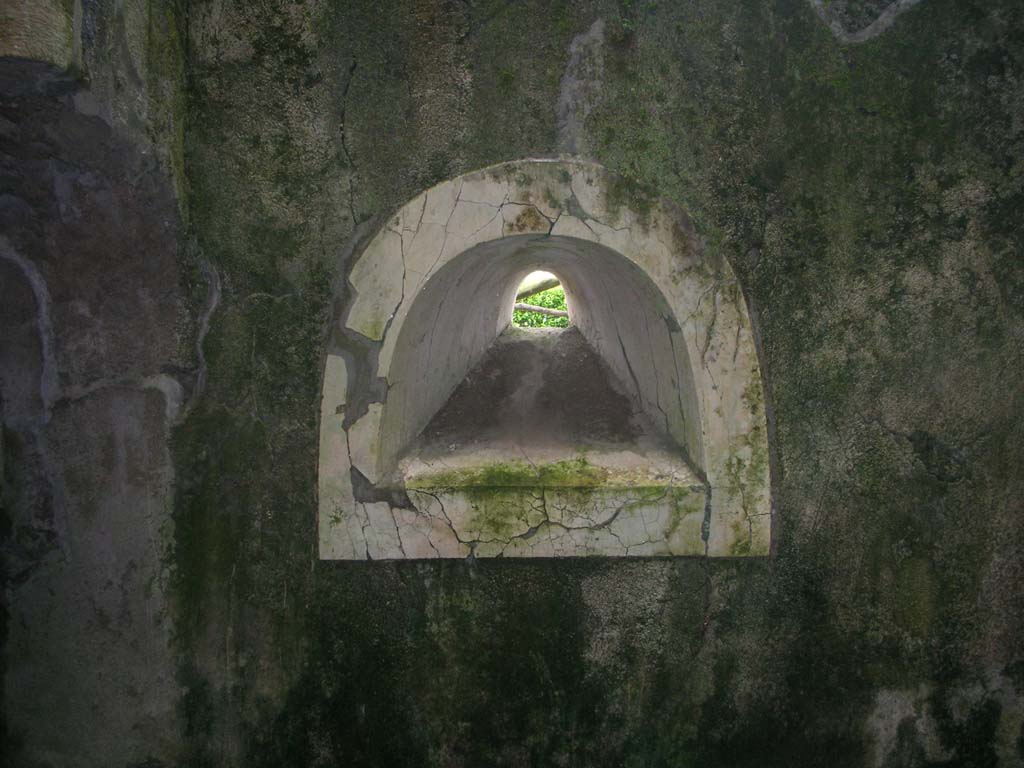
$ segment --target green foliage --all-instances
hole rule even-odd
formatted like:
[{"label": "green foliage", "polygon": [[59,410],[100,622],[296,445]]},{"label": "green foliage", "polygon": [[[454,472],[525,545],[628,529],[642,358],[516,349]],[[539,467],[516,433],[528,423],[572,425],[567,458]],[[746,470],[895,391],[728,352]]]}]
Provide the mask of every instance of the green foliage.
[{"label": "green foliage", "polygon": [[[568,327],[568,318],[548,315],[535,312],[514,310],[512,324],[518,327]],[[523,299],[522,302],[538,306],[565,311],[567,309],[564,290],[561,286],[534,294]]]}]

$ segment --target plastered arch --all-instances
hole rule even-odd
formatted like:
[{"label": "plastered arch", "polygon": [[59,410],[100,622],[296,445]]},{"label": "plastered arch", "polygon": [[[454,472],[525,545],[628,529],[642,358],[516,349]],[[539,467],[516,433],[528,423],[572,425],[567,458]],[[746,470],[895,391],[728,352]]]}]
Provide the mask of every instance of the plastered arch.
[{"label": "plastered arch", "polygon": [[[749,313],[735,276],[726,260],[706,252],[684,213],[597,165],[574,160],[529,160],[495,166],[447,181],[422,193],[389,218],[355,261],[348,277],[353,297],[338,319],[346,335],[356,335],[376,353],[363,357],[373,370],[356,372],[341,338],[328,350],[323,384],[319,470],[319,529],[321,558],[372,559],[466,556],[475,552],[443,517],[393,501],[398,494],[355,492],[351,467],[372,485],[396,490],[395,459],[508,322],[518,274],[537,265],[555,268],[589,311],[573,320],[622,381],[632,381],[633,396],[644,409],[664,418],[664,427],[690,462],[703,488],[703,510],[692,509],[685,525],[700,532],[638,553],[726,556],[767,555],[771,534],[770,477],[762,378]],[[351,381],[382,381],[369,404],[348,392]],[[566,554],[629,554],[590,540]],[[599,311],[600,295],[636,294],[630,302]],[[631,323],[636,326],[627,345],[621,330]]]}]

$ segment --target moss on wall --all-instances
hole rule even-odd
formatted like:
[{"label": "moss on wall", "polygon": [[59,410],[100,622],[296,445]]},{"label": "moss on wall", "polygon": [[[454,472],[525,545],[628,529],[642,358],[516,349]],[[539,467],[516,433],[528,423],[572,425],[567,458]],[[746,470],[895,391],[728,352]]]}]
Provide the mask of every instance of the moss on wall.
[{"label": "moss on wall", "polygon": [[[1019,3],[928,0],[869,43],[842,47],[805,2],[399,4],[265,1],[258,3],[193,2],[190,9],[189,206],[198,247],[223,277],[224,295],[207,340],[208,392],[176,437],[178,630],[194,764],[635,765],[757,766],[915,764],[983,766],[1017,759],[1023,681],[1011,674],[1022,653],[1021,385],[1024,289],[1022,208],[1024,21]],[[623,199],[664,195],[688,209],[712,252],[731,260],[757,313],[774,435],[779,555],[767,561],[370,563],[316,562],[314,478],[319,367],[325,336],[348,344],[329,323],[347,239],[433,182],[502,160],[557,152],[555,105],[570,40],[599,16],[606,20],[602,97],[585,124],[598,160],[636,180]],[[918,713],[887,737],[885,700],[923,687]],[[934,744],[914,730],[926,712],[938,725]]]},{"label": "moss on wall", "polygon": [[410,483],[410,488],[427,487],[442,488],[451,487],[464,488],[481,487],[485,488],[528,487],[542,486],[566,488],[602,486],[608,479],[608,470],[590,464],[584,455],[574,459],[536,465],[518,460],[492,464],[463,470],[444,471],[427,475]]},{"label": "moss on wall", "polygon": [[185,0],[151,0],[146,5],[146,64],[149,129],[156,145],[165,155],[164,159],[176,191],[182,216],[187,222],[188,210],[187,175],[185,165],[185,138],[188,106],[186,33],[187,13]]}]

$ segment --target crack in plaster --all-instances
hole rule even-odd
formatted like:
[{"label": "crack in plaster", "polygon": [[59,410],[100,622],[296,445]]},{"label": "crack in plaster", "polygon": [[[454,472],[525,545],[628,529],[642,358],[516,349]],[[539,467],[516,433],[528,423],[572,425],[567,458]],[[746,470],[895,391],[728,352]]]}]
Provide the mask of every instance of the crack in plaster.
[{"label": "crack in plaster", "polygon": [[[613,496],[586,496],[582,499],[572,496],[573,488],[538,486],[502,486],[507,490],[528,495],[526,515],[514,518],[526,527],[517,533],[486,536],[474,521],[481,508],[458,486],[410,489],[410,493],[417,493],[432,500],[436,506],[419,504],[420,513],[443,522],[456,541],[469,549],[469,557],[476,557],[481,547],[486,548],[486,556],[503,557],[518,542],[527,542],[531,552],[536,552],[537,547],[550,547],[555,556],[585,553],[615,554],[629,556],[637,552],[641,554],[659,554],[646,549],[653,545],[669,545],[670,526],[676,512],[658,506],[671,497],[676,489],[704,493],[705,487],[690,484],[678,485],[670,474],[667,482],[650,487],[615,486],[606,488]],[[449,512],[444,498],[454,496],[464,498],[458,505],[468,515],[463,523],[457,523]],[[582,532],[604,532],[618,544],[614,548],[590,537],[583,538],[573,535]],[[628,527],[619,533],[613,527],[627,509],[637,513],[623,524]],[[518,449],[526,463],[539,472],[540,468],[526,450],[519,444]],[[423,462],[433,470],[450,467],[443,458]],[[630,527],[643,529],[642,539],[631,534],[629,542],[620,536]],[[543,536],[547,531],[563,531],[568,537]],[[661,491],[656,496],[648,495],[655,487]],[[625,494],[626,498],[614,499],[615,494]],[[663,528],[650,528],[658,522]],[[497,487],[487,486],[491,490],[501,490]]]},{"label": "crack in plaster", "polygon": [[340,100],[341,106],[339,118],[339,129],[341,146],[350,170],[348,177],[349,197],[349,207],[353,225],[356,226],[358,222],[355,206],[355,184],[354,179],[356,172],[354,160],[348,145],[346,116],[347,112],[347,99],[359,61],[354,58],[348,70],[347,78],[343,87]]},{"label": "crack in plaster", "polygon": [[462,189],[465,183],[461,178],[459,186],[454,202],[443,227],[444,236],[436,257],[430,267],[425,274],[424,281],[430,278],[433,274],[444,252],[447,242],[449,233],[448,227],[461,200]]},{"label": "crack in plaster", "polygon": [[[52,523],[55,540],[65,562],[71,559],[70,522],[64,483],[48,444],[45,428],[50,422],[55,407],[82,401],[113,389],[140,391],[151,390],[159,392],[164,400],[164,418],[167,425],[173,425],[183,417],[184,388],[178,379],[166,373],[157,373],[142,377],[115,376],[95,379],[84,385],[60,387],[56,354],[56,338],[52,318],[52,300],[44,278],[36,266],[12,248],[4,237],[0,237],[0,257],[19,268],[32,290],[37,306],[37,331],[39,335],[42,360],[39,386],[42,414],[23,425],[36,450],[51,500],[53,512]],[[210,318],[220,299],[219,280],[204,262],[203,271],[211,283],[196,342],[197,363],[197,383],[188,407],[201,391],[206,380],[206,362],[202,347],[209,325]],[[24,575],[25,581],[31,577],[37,568]],[[16,419],[7,419],[14,427]]]},{"label": "crack in plaster", "polygon": [[718,317],[718,304],[720,292],[716,286],[713,290],[712,307],[711,318],[705,330],[705,336],[701,352],[701,366],[707,373],[712,382],[713,389],[717,390],[718,386],[716,381],[712,372],[707,364],[707,354],[710,349],[713,340]]},{"label": "crack in plaster", "polygon": [[398,237],[400,254],[402,265],[401,290],[399,299],[394,309],[391,313],[384,327],[382,334],[382,338],[386,338],[393,322],[405,300],[405,292],[407,276],[407,264],[405,252],[404,238],[402,232],[388,229]]},{"label": "crack in plaster", "polygon": [[[652,350],[651,324],[646,315],[641,319],[639,333],[647,336],[646,345],[637,348],[646,351],[641,357],[651,357],[655,377],[651,386],[654,403],[647,404],[644,396],[641,405],[655,410],[667,427],[673,423],[668,413],[669,406],[664,397],[664,387],[672,381],[678,389],[672,407],[679,406],[681,418],[686,419],[686,403],[679,388],[684,383],[677,354],[684,349],[690,359],[699,360],[701,377],[688,384],[697,388],[700,409],[696,414],[709,414],[711,425],[702,422],[694,427],[704,440],[712,439],[719,459],[710,458],[711,470],[717,477],[723,450],[732,451],[722,441],[731,434],[734,427],[721,421],[727,416],[724,412],[715,417],[721,408],[732,409],[738,405],[717,390],[722,386],[732,387],[745,338],[739,326],[728,336],[734,347],[730,356],[720,327],[735,321],[732,300],[722,293],[722,277],[715,268],[695,262],[693,266],[664,275],[655,263],[648,263],[638,243],[623,238],[622,233],[632,233],[640,224],[629,208],[613,210],[618,226],[610,225],[590,213],[581,202],[581,193],[592,208],[602,209],[605,192],[601,177],[591,179],[595,169],[575,167],[568,163],[573,170],[558,177],[563,203],[551,205],[551,216],[530,200],[535,195],[552,194],[539,185],[552,183],[551,166],[543,168],[540,184],[535,183],[535,176],[524,171],[514,176],[517,164],[502,164],[498,173],[487,171],[471,174],[427,191],[419,200],[401,211],[393,224],[381,230],[400,240],[398,248],[380,241],[384,251],[374,253],[374,259],[393,247],[394,268],[401,259],[401,286],[394,286],[397,300],[385,323],[379,362],[384,368],[378,368],[385,391],[377,396],[385,401],[391,397],[391,390],[401,382],[392,370],[390,350],[409,310],[409,303],[421,286],[436,275],[439,268],[457,255],[448,250],[464,251],[488,237],[486,233],[500,215],[505,224],[498,238],[515,234],[520,226],[538,236],[552,236],[557,231],[573,238],[588,239],[587,232],[595,243],[620,252],[643,270],[658,284],[670,279],[667,296],[671,306],[693,308],[680,330],[684,347],[679,347],[669,319],[665,319],[668,336],[667,350],[674,358],[671,366],[662,371]],[[727,493],[723,521],[717,521],[709,513],[711,505],[711,486],[706,473],[693,470],[704,488],[704,513],[699,535],[703,543],[703,556],[728,553],[723,547],[730,539],[727,526],[737,526],[735,511],[727,511],[733,504]],[[529,525],[531,539],[548,525],[555,527],[559,524],[550,516],[567,513],[558,500],[541,495],[526,503],[528,512],[534,515],[544,511],[543,517]],[[427,310],[429,328],[426,349],[428,359],[437,358],[442,307],[451,294],[455,281],[445,281],[437,293],[443,294],[441,302]],[[451,518],[444,524],[438,514],[450,518],[449,511],[438,496],[434,518],[442,528],[428,528],[439,545],[440,530],[450,531],[455,539],[444,544],[448,548],[457,543],[461,546],[472,547],[469,557],[482,554],[476,547],[498,539],[473,539],[466,542],[456,535]],[[653,513],[641,511],[642,519],[638,518],[632,531],[639,536],[624,547],[628,553],[651,544],[650,524],[654,521]],[[669,243],[655,218],[655,224],[644,223],[643,234],[635,234],[639,240],[648,239],[655,251],[672,251],[676,246],[674,239]],[[617,323],[612,326],[623,363],[636,389],[640,391],[638,371],[629,355],[624,333]],[[391,519],[387,527],[398,526],[400,535],[404,526],[409,526],[409,535],[424,536],[424,528],[392,507]],[[595,517],[597,507],[575,510],[576,519],[587,522],[586,526],[561,524],[564,530],[592,529],[607,513]],[[752,538],[754,517],[770,516],[771,512],[754,516],[746,507],[750,496],[739,493],[737,500],[742,502],[748,533]],[[593,550],[590,543],[566,540],[552,543],[560,551],[575,547],[578,553]],[[502,212],[511,207],[524,211],[533,208],[529,218],[506,216]],[[447,199],[433,206],[432,221],[427,221],[426,212],[436,195]],[[414,413],[414,401],[405,396],[397,405]],[[414,263],[424,257],[430,258],[430,267],[421,273]],[[481,211],[475,212],[467,206],[480,206],[493,210],[493,216]],[[465,241],[465,247],[455,248],[457,236]],[[439,553],[434,540],[430,540],[431,552]],[[381,274],[378,267],[377,282],[382,274],[391,274],[391,266]],[[609,285],[601,279],[601,285],[607,295]],[[431,233],[423,229],[427,222],[434,229]],[[429,255],[439,241],[441,249]],[[526,538],[521,532],[512,541]],[[739,308],[739,322],[742,322],[743,310]],[[462,197],[472,186],[473,194]],[[408,376],[399,376],[403,381],[411,381]],[[452,207],[444,211],[448,199]],[[444,217],[443,221],[437,220],[437,213]],[[401,552],[409,553],[404,544]],[[630,506],[625,501],[620,509]],[[498,193],[487,199],[491,191]],[[744,345],[744,361],[748,351]],[[686,455],[688,465],[694,466]],[[644,371],[645,379],[651,372]],[[699,380],[706,377],[707,384]]]}]

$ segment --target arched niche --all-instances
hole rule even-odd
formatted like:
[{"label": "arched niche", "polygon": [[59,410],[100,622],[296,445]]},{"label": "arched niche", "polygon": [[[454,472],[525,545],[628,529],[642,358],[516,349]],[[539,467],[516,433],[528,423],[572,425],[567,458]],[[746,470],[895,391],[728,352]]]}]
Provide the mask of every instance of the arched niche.
[{"label": "arched niche", "polygon": [[[742,292],[727,261],[706,252],[683,213],[597,165],[573,160],[529,160],[487,168],[443,183],[421,194],[390,217],[355,260],[348,277],[353,297],[338,319],[342,328],[327,355],[322,398],[319,476],[320,556],[327,559],[377,559],[474,556],[661,555],[747,556],[768,554],[771,534],[770,481],[762,380],[750,321]],[[482,480],[500,474],[446,468],[425,485],[409,474],[400,460],[421,431],[508,324],[518,280],[537,267],[553,271],[562,279],[573,309],[573,323],[602,358],[639,409],[670,438],[675,458],[653,452],[631,457],[629,478],[606,452],[552,463],[550,471],[531,460],[529,472],[503,472],[514,480]],[[575,510],[557,519],[536,510],[548,501]],[[373,352],[358,357],[345,352],[346,334]],[[356,358],[372,370],[353,370]],[[348,391],[361,381],[366,392]]]},{"label": "arched niche", "polygon": [[532,234],[503,237],[474,246],[450,261],[421,290],[402,325],[387,372],[388,397],[382,413],[378,477],[391,475],[398,457],[427,424],[461,380],[509,322],[517,286],[524,275],[538,268],[553,272],[561,279],[573,310],[573,322],[630,391],[637,402],[678,444],[699,471],[704,467],[699,407],[681,328],[665,298],[646,273],[624,257],[596,242],[560,235]]}]

